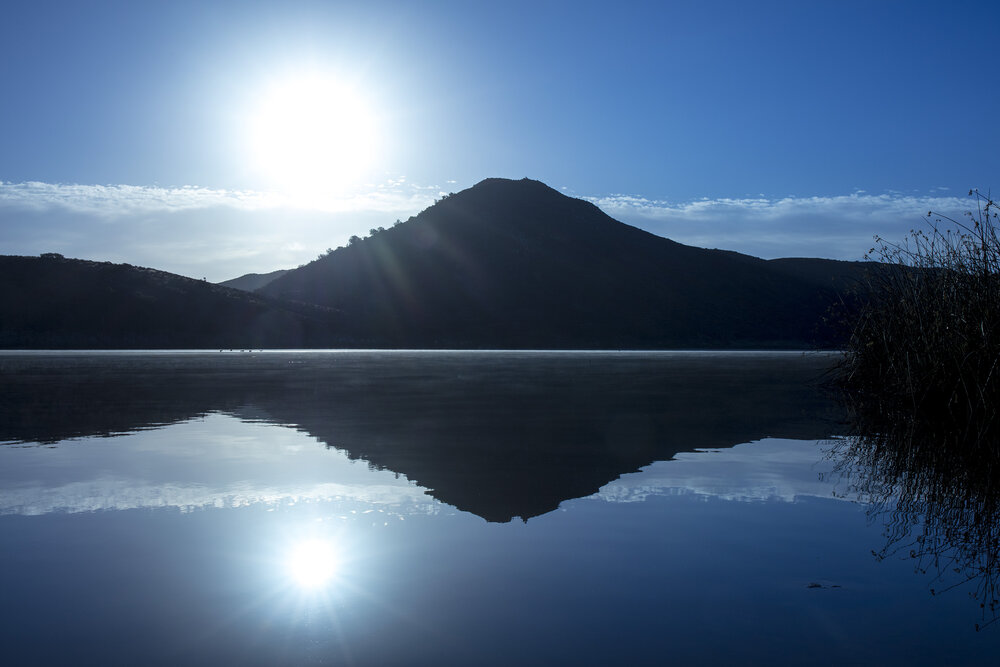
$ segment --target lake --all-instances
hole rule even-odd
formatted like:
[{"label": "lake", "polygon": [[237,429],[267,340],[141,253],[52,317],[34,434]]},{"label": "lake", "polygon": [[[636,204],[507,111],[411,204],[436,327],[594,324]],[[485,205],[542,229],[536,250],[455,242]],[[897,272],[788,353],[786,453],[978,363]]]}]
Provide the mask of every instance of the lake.
[{"label": "lake", "polygon": [[843,409],[818,387],[835,355],[750,352],[407,352],[401,351],[213,352],[2,352],[0,358],[0,664],[348,664],[363,665],[664,664],[991,664],[1000,645],[1000,627],[985,597],[995,594],[995,567],[947,557],[951,543],[937,546],[935,562],[913,545],[933,536],[969,534],[961,525],[931,535],[919,508],[894,506],[892,489],[875,498],[861,458],[852,459]]}]

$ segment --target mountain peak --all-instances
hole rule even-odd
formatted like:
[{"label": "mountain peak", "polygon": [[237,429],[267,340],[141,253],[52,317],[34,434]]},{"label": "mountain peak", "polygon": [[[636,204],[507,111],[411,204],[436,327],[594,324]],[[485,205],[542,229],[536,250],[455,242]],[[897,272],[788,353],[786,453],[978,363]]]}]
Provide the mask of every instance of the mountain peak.
[{"label": "mountain peak", "polygon": [[558,192],[557,191],[541,181],[526,177],[519,179],[512,179],[501,177],[491,177],[481,180],[469,189],[497,187],[511,188],[520,190],[533,189],[541,190],[542,189],[554,192]]},{"label": "mountain peak", "polygon": [[[567,196],[541,181],[532,179],[526,177],[519,180],[495,177],[482,180],[471,187],[456,194],[468,196],[503,196],[513,200],[538,198],[547,196],[568,199],[574,199]],[[583,204],[583,200],[573,200]]]},{"label": "mountain peak", "polygon": [[[487,178],[469,188],[447,196],[418,215],[415,220],[425,227],[442,228],[435,230],[450,235],[454,233],[463,234],[473,229],[490,230],[494,233],[507,234],[519,229],[523,231],[530,228],[532,235],[548,232],[549,237],[569,237],[612,226],[646,234],[612,219],[592,203],[565,195],[540,181],[527,178],[517,180],[502,178]],[[524,242],[533,240],[525,237]]]}]

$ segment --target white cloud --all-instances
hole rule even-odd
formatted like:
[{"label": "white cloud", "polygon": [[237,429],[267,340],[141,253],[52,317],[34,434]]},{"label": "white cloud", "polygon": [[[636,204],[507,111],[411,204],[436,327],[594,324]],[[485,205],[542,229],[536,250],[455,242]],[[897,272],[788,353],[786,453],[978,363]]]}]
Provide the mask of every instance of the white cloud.
[{"label": "white cloud", "polygon": [[875,234],[892,241],[902,240],[910,230],[922,225],[922,217],[930,210],[958,217],[972,205],[972,200],[966,197],[892,194],[872,195],[861,191],[848,195],[817,197],[787,197],[776,199],[762,197],[703,199],[680,204],[633,195],[614,195],[586,198],[614,218],[679,242],[704,247],[728,249],[767,258],[798,256],[812,256],[839,259],[860,259],[871,247]]},{"label": "white cloud", "polygon": [[[345,244],[350,236],[405,219],[431,205],[444,191],[439,185],[419,185],[399,176],[348,194],[293,199],[279,193],[184,186],[177,187],[0,182],[0,253],[31,255],[54,251],[73,257],[149,266],[193,277],[219,281],[247,273],[295,267],[329,248]],[[728,249],[767,258],[797,256],[861,259],[876,234],[890,240],[901,240],[929,209],[958,216],[973,203],[969,198],[940,195],[870,194],[860,191],[845,196],[768,198],[762,197],[704,199],[678,203],[625,194],[587,198],[614,218],[683,243],[703,247]]]},{"label": "white cloud", "polygon": [[421,187],[405,183],[405,178],[372,185],[365,191],[344,194],[318,195],[308,199],[294,198],[275,192],[215,189],[193,186],[167,188],[156,186],[55,184],[39,182],[12,183],[0,181],[0,208],[18,208],[37,211],[57,209],[109,218],[147,213],[164,213],[221,207],[247,211],[282,209],[337,213],[353,211],[374,211],[389,212],[428,206],[433,198],[427,195],[440,189],[436,186]]},{"label": "white cloud", "polygon": [[130,263],[216,281],[248,273],[292,267],[311,260],[327,248],[343,245],[352,234],[364,234],[371,228],[390,225],[397,219],[405,219],[432,204],[440,189],[436,186],[419,186],[399,179],[373,185],[362,191],[307,200],[295,199],[276,193],[188,187],[166,188],[155,186],[55,184],[36,182],[0,182],[0,253],[30,255],[56,251],[72,257]]}]

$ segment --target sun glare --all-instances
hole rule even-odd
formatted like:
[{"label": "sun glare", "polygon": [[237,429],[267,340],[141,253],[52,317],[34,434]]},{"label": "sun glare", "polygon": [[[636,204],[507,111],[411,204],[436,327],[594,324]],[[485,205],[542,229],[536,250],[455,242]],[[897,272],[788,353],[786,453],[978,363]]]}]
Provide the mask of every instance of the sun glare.
[{"label": "sun glare", "polygon": [[339,559],[332,543],[327,540],[315,539],[300,543],[292,549],[288,557],[287,564],[289,574],[302,588],[315,589],[322,587],[333,579],[337,572]]},{"label": "sun glare", "polygon": [[332,75],[321,73],[307,73],[277,81],[264,89],[253,110],[248,129],[248,140],[254,169],[267,180],[269,185],[297,198],[320,196],[341,190],[363,178],[375,162],[379,146],[375,115],[360,92]]}]

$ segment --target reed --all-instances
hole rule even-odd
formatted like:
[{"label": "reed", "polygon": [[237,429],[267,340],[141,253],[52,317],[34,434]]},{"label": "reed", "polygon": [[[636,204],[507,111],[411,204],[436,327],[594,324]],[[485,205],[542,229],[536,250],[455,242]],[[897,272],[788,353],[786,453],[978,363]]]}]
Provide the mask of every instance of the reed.
[{"label": "reed", "polygon": [[864,299],[853,317],[846,352],[837,372],[837,382],[861,412],[877,412],[887,419],[940,424],[945,423],[971,446],[995,446],[1000,402],[1000,246],[997,203],[975,189],[969,193],[976,205],[963,221],[928,212],[926,229],[914,230],[903,243],[892,243],[876,237],[877,244],[868,257],[879,261],[878,268],[870,272],[863,287]]}]

